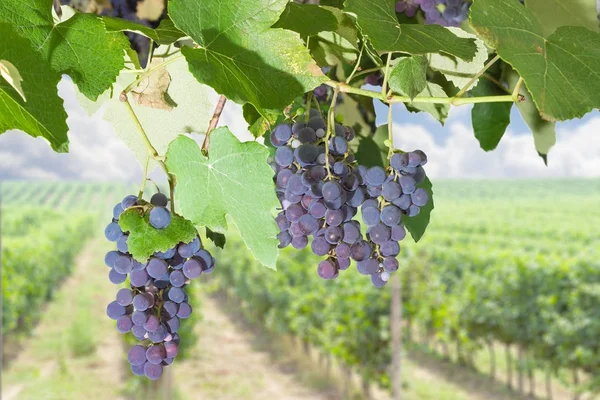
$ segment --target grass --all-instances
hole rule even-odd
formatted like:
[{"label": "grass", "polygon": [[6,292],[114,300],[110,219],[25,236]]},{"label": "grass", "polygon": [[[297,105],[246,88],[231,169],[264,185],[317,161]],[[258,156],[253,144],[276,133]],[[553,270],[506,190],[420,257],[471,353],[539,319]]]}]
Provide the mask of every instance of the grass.
[{"label": "grass", "polygon": [[88,244],[77,260],[78,265],[73,274],[65,283],[54,299],[47,307],[31,336],[23,344],[23,351],[3,370],[2,398],[8,400],[35,400],[66,399],[73,400],[118,399],[120,394],[122,356],[119,337],[112,323],[108,323],[104,315],[106,306],[112,299],[116,290],[106,277],[107,269],[103,262],[104,253],[110,245],[98,239]]}]

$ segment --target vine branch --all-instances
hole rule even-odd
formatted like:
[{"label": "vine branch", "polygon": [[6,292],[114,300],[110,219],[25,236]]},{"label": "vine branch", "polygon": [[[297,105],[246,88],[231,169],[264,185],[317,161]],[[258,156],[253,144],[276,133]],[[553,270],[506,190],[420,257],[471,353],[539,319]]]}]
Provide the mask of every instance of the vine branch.
[{"label": "vine branch", "polygon": [[225,96],[221,95],[218,101],[206,132],[205,138],[202,145],[202,150],[204,154],[208,154],[209,144],[209,137],[212,132],[218,124],[221,115],[227,100]]},{"label": "vine branch", "polygon": [[352,79],[358,70],[359,69],[363,53],[365,46],[365,41],[363,41],[360,52],[357,59],[356,63],[353,70],[346,80],[346,83],[349,83]]},{"label": "vine branch", "polygon": [[369,97],[377,99],[387,103],[422,103],[445,104],[449,104],[457,106],[468,104],[495,102],[514,102],[512,95],[487,96],[463,98],[451,97],[417,97],[413,99],[407,96],[400,96],[396,95],[388,96],[381,92],[358,88],[353,87],[344,83],[333,81],[329,81],[324,83],[331,87],[336,88],[342,93],[350,93]]}]

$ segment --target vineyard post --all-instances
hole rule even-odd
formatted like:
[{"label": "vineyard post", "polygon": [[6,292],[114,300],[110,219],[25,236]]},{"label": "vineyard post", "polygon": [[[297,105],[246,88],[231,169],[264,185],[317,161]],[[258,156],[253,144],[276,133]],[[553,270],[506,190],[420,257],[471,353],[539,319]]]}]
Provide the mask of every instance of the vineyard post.
[{"label": "vineyard post", "polygon": [[393,400],[402,400],[401,390],[402,388],[401,369],[401,358],[402,344],[401,340],[402,310],[401,284],[399,275],[392,279],[391,313],[391,326],[392,348],[392,365],[391,378],[393,394]]}]

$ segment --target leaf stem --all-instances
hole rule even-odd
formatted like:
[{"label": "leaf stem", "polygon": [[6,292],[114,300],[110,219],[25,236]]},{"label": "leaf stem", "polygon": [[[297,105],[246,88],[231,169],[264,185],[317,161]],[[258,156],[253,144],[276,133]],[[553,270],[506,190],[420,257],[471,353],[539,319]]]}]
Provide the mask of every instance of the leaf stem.
[{"label": "leaf stem", "polygon": [[497,79],[491,75],[487,73],[485,73],[481,76],[486,79],[487,79],[498,86],[499,88],[509,94],[511,94],[511,91],[510,91]]},{"label": "leaf stem", "polygon": [[139,75],[137,79],[127,86],[123,91],[123,93],[127,94],[137,86],[142,80],[146,78],[153,73],[180,59],[184,56],[180,54],[176,56],[161,63],[149,68]]},{"label": "leaf stem", "polygon": [[473,84],[497,61],[501,58],[497,55],[485,65],[481,71],[480,71],[474,76],[471,79],[455,96],[456,97],[460,97],[466,93]]},{"label": "leaf stem", "polygon": [[125,103],[126,108],[132,120],[138,129],[149,153],[152,159],[154,159],[159,165],[167,177],[170,189],[171,199],[171,212],[175,213],[174,204],[174,194],[175,180],[174,176],[169,173],[164,161],[164,157],[160,157],[156,149],[152,144],[141,123],[130,103],[127,95],[124,90],[120,96],[120,100]]},{"label": "leaf stem", "polygon": [[518,80],[512,93],[512,98],[514,102],[518,102],[520,101],[519,94],[520,88],[523,82],[523,78],[519,76],[519,80]]},{"label": "leaf stem", "polygon": [[358,69],[360,66],[361,60],[363,53],[365,45],[365,41],[363,39],[363,41],[358,57],[353,70],[349,76],[346,80],[346,83],[349,83],[352,79],[358,70]]},{"label": "leaf stem", "polygon": [[145,164],[144,171],[143,181],[142,182],[138,196],[139,199],[142,199],[145,188],[145,187],[147,180],[149,164],[150,158],[148,157]]},{"label": "leaf stem", "polygon": [[457,106],[468,104],[484,103],[489,102],[514,102],[512,95],[488,96],[462,98],[452,97],[417,97],[411,100],[408,96],[397,96],[399,95],[387,96],[381,92],[358,88],[342,83],[334,81],[329,81],[324,83],[331,87],[336,88],[342,93],[351,93],[377,99],[387,103],[422,103],[445,104],[449,104]]},{"label": "leaf stem", "polygon": [[204,141],[202,145],[202,152],[206,155],[208,154],[209,146],[209,137],[212,132],[216,127],[218,123],[223,110],[227,100],[225,96],[221,95],[218,101],[206,132]]},{"label": "leaf stem", "polygon": [[327,171],[328,179],[330,180],[333,178],[330,170],[329,153],[329,141],[331,136],[335,129],[335,110],[339,89],[337,86],[334,90],[333,96],[328,113],[327,131],[325,138],[325,157],[326,155],[325,166]]}]

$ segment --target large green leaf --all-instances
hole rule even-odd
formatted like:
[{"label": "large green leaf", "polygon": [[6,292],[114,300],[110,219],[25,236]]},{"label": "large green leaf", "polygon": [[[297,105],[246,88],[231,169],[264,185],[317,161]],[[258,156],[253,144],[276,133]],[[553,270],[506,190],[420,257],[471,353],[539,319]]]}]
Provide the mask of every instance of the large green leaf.
[{"label": "large green leaf", "polygon": [[279,231],[271,212],[280,205],[275,194],[272,169],[266,162],[268,149],[255,141],[242,143],[226,128],[217,128],[211,135],[209,154],[208,158],[203,155],[199,146],[190,138],[181,136],[171,143],[167,155],[166,162],[168,170],[176,176],[178,184],[176,194],[183,214],[197,225],[207,227],[215,231],[224,232],[227,228],[226,215],[233,220],[248,247],[259,261],[268,267],[275,268],[278,253],[276,236]]},{"label": "large green leaf", "polygon": [[317,5],[309,4],[301,4],[290,2],[281,15],[279,20],[273,26],[273,28],[281,28],[291,30],[297,32],[304,37],[315,35],[322,31],[336,31],[338,27],[337,19],[332,12]]},{"label": "large green leaf", "polygon": [[476,0],[471,7],[470,16],[471,24],[488,45],[496,49],[501,58],[510,64],[524,80],[538,108],[545,119],[552,120],[564,120],[581,117],[594,108],[600,108],[600,34],[581,27],[564,26],[559,28],[550,36],[545,37],[542,27],[532,12],[515,0]]},{"label": "large green leaf", "polygon": [[9,24],[0,23],[0,60],[7,61],[17,70],[22,79],[20,83],[25,100],[19,92],[8,82],[4,79],[0,79],[0,134],[10,129],[19,129],[34,137],[44,137],[56,152],[66,152],[68,148],[67,126],[66,121],[67,116],[63,107],[63,100],[58,96],[57,85],[61,78],[60,74],[52,70],[42,56],[31,47],[30,42],[20,37]]},{"label": "large green leaf", "polygon": [[418,242],[423,236],[430,221],[431,213],[434,209],[433,190],[433,185],[427,176],[424,181],[417,186],[426,190],[429,196],[429,202],[423,207],[421,207],[420,212],[416,217],[404,217],[403,220],[404,224],[415,242]]},{"label": "large green leaf", "polygon": [[406,93],[412,100],[427,87],[427,82],[426,75],[428,62],[426,56],[412,56],[410,57],[402,58],[394,67],[390,73],[389,80],[389,85],[392,90],[399,93]]},{"label": "large green leaf", "polygon": [[145,263],[148,258],[156,252],[164,252],[182,242],[187,243],[191,242],[196,237],[197,232],[192,222],[177,215],[172,215],[171,223],[165,229],[155,229],[149,222],[149,213],[139,208],[132,208],[127,210],[120,216],[119,225],[124,232],[129,232],[127,243],[129,251],[137,261]]},{"label": "large green leaf", "polygon": [[190,63],[190,70],[200,82],[212,86],[217,92],[238,103],[251,102],[258,110],[282,108],[304,93],[315,88],[327,80],[308,52],[298,34],[281,29],[270,28],[278,19],[288,2],[287,0],[250,0],[242,2],[235,0],[228,0],[201,2],[194,0],[170,0],[169,5],[169,13],[176,26],[194,39],[199,48],[183,48],[182,52]]},{"label": "large green leaf", "polygon": [[[416,101],[414,102],[405,104],[408,111],[413,112],[426,112],[430,114],[443,125],[448,115],[450,106],[447,104],[442,104],[424,103]],[[428,97],[448,97],[443,88],[438,84],[427,82],[427,87],[415,98]],[[399,92],[403,95],[408,95],[405,93]]]},{"label": "large green leaf", "polygon": [[380,53],[393,52],[402,52],[413,54],[442,53],[469,61],[474,57],[477,50],[473,38],[459,38],[449,30],[438,25],[400,24],[395,13],[395,0],[345,0],[345,11],[355,14],[357,18],[357,23],[363,33]]},{"label": "large green leaf", "polygon": [[598,19],[598,5],[597,0],[526,0],[524,5],[529,8],[539,21],[545,34],[549,35],[556,29],[561,26],[582,26],[594,31],[598,31],[600,27]]},{"label": "large green leaf", "polygon": [[35,48],[39,50],[55,71],[69,75],[78,86],[81,92],[89,98],[94,100],[114,83],[118,74],[124,66],[124,50],[130,46],[126,37],[121,32],[107,32],[101,18],[91,14],[76,14],[67,20],[55,25],[52,16],[52,0],[1,0],[0,5],[0,22],[7,22],[13,25],[19,34],[30,41]]},{"label": "large green leaf", "polygon": [[[472,118],[472,124],[475,136],[479,142],[482,149],[488,151],[495,149],[503,136],[510,122],[510,114],[513,103],[505,102],[507,103],[481,103],[475,104],[471,112]],[[473,96],[477,97],[482,96],[486,96],[505,95],[507,93],[490,80],[482,79],[479,83],[472,91]]]}]

